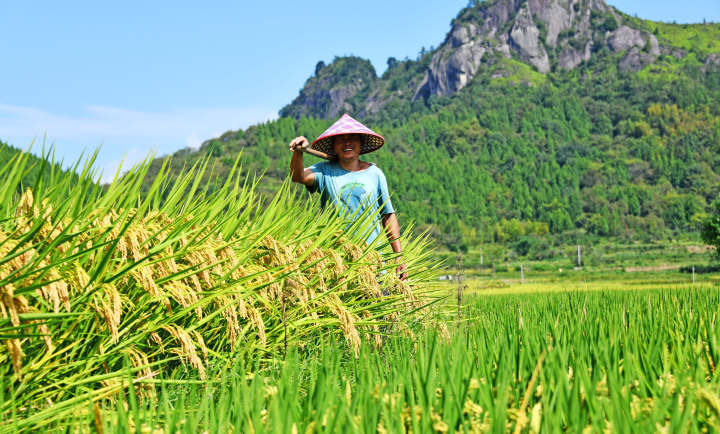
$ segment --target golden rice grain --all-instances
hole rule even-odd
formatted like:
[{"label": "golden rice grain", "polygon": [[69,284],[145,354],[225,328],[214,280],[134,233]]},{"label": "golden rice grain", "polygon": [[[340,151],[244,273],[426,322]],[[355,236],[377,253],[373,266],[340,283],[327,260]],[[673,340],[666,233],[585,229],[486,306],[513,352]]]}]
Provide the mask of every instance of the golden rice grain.
[{"label": "golden rice grain", "polygon": [[48,303],[52,304],[54,312],[59,312],[61,304],[68,313],[70,308],[68,285],[57,270],[55,268],[51,268],[48,272],[47,278],[50,283],[41,287],[37,290],[38,294],[45,299]]},{"label": "golden rice grain", "polygon": [[328,252],[330,258],[335,265],[331,268],[336,278],[342,276],[346,271],[345,261],[336,250],[330,249]]},{"label": "golden rice grain", "polygon": [[[365,335],[368,340],[372,337],[372,339],[376,348],[380,348],[382,345],[382,337],[380,333],[380,329],[377,324],[373,324],[371,327],[373,334],[367,333]],[[366,319],[370,319],[372,316],[370,312],[366,310],[362,311],[362,316]]]},{"label": "golden rice grain", "polygon": [[9,261],[10,268],[13,270],[19,270],[29,264],[35,254],[35,250],[31,248],[27,249],[20,249],[25,251],[23,253],[19,254]]},{"label": "golden rice grain", "polygon": [[352,243],[345,244],[345,251],[349,257],[353,262],[357,262],[364,257],[365,253],[364,249],[360,245]]},{"label": "golden rice grain", "polygon": [[52,352],[54,348],[51,337],[51,333],[49,328],[46,323],[39,322],[38,327],[38,331],[43,335],[42,338],[47,352],[50,353]]},{"label": "golden rice grain", "polygon": [[340,299],[333,294],[328,301],[328,306],[332,313],[338,318],[340,327],[348,344],[353,351],[356,357],[358,357],[361,344],[360,336],[355,325],[355,320],[352,315],[345,307]]},{"label": "golden rice grain", "polygon": [[253,325],[255,326],[260,342],[263,346],[266,345],[266,338],[265,327],[264,322],[260,313],[255,307],[250,307],[248,310],[248,318]]},{"label": "golden rice grain", "polygon": [[195,345],[187,331],[185,331],[182,327],[178,326],[167,325],[162,327],[165,330],[173,337],[177,340],[180,345],[180,348],[175,350],[183,360],[187,360],[191,366],[198,370],[198,373],[201,379],[206,379],[206,371],[201,359],[198,357]]},{"label": "golden rice grain", "polygon": [[16,311],[15,312],[13,297],[14,299],[14,286],[8,283],[0,287],[0,313],[4,319],[10,316],[13,326],[19,326],[19,318]]},{"label": "golden rice grain", "polygon": [[18,205],[16,209],[16,217],[26,216],[31,214],[33,210],[33,204],[34,200],[32,190],[27,186],[19,201]]},{"label": "golden rice grain", "polygon": [[78,293],[84,290],[89,287],[90,283],[90,277],[81,265],[77,261],[71,267],[69,272],[65,276],[66,280],[70,283],[70,287],[73,292]]},{"label": "golden rice grain", "polygon": [[203,290],[200,280],[197,275],[198,274],[193,274],[184,279],[184,282],[189,286],[193,288],[196,292],[201,293]]},{"label": "golden rice grain", "polygon": [[135,347],[131,347],[127,349],[126,348],[125,352],[130,360],[132,365],[136,368],[141,368],[142,377],[149,378],[155,375],[149,366],[149,362],[148,358],[146,354]]},{"label": "golden rice grain", "polygon": [[219,296],[214,301],[215,308],[221,311],[221,314],[226,321],[226,328],[231,346],[234,347],[237,339],[241,331],[234,302],[231,296]]},{"label": "golden rice grain", "polygon": [[[167,293],[174,300],[183,307],[188,307],[198,302],[199,298],[196,292],[191,288],[180,281],[173,281],[166,283],[163,287],[163,292]],[[203,318],[203,312],[201,306],[197,305],[195,309],[195,313],[198,319],[199,320]]]},{"label": "golden rice grain", "polygon": [[208,363],[209,355],[209,351],[207,347],[203,338],[202,334],[197,331],[198,330],[194,330],[191,332],[198,344],[202,352],[203,356],[203,358],[206,364]]},{"label": "golden rice grain", "polygon": [[194,251],[186,254],[185,259],[191,266],[194,266],[201,270],[193,276],[199,276],[203,282],[208,288],[212,288],[214,284],[213,280],[211,279],[210,270],[206,267],[209,254],[206,252],[198,251]]},{"label": "golden rice grain", "polygon": [[535,434],[539,433],[541,428],[542,408],[542,403],[538,402],[532,409],[531,413],[530,424],[531,432]]},{"label": "golden rice grain", "polygon": [[16,338],[12,338],[10,339],[5,339],[5,342],[8,348],[14,372],[18,380],[22,380],[22,375],[21,371],[22,367],[22,357],[25,355],[22,350],[20,340]]},{"label": "golden rice grain", "polygon": [[154,343],[160,347],[161,351],[164,352],[164,347],[162,339],[158,333],[154,331],[149,334],[149,337],[150,341]]}]

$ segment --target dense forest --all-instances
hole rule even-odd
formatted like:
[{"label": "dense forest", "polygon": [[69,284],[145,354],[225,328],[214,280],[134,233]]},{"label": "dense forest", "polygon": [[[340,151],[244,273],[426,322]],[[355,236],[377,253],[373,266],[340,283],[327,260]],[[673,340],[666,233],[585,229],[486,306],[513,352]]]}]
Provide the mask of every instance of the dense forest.
[{"label": "dense forest", "polygon": [[[27,154],[28,162],[26,170],[27,172],[22,178],[21,187],[34,187],[44,172],[46,179],[52,179],[56,176],[64,176],[68,171],[77,173],[79,169],[83,169],[78,166],[71,168],[63,168],[61,162],[54,162],[54,149],[42,149],[41,152],[43,159],[32,154]],[[22,151],[17,148],[0,141],[0,170],[9,172],[15,170],[15,164]]]},{"label": "dense forest", "polygon": [[[445,244],[510,241],[526,234],[585,233],[629,239],[663,239],[697,231],[718,192],[720,173],[720,69],[702,71],[704,64],[695,58],[679,60],[669,56],[639,72],[618,72],[611,53],[602,53],[575,70],[548,73],[540,83],[531,85],[512,76],[495,81],[492,69],[474,78],[474,84],[451,98],[430,98],[426,104],[401,104],[364,120],[387,138],[387,147],[366,157],[385,171],[401,218],[412,218],[423,228],[430,227]],[[205,143],[199,151],[175,154],[175,164],[183,164],[207,154],[215,156],[219,176],[229,167],[242,149],[245,168],[263,173],[268,190],[287,175],[289,156],[286,144],[298,134],[314,138],[332,122],[328,119],[282,118],[240,131],[232,131]],[[538,74],[521,62],[511,61],[497,67],[518,69],[516,75]]]}]

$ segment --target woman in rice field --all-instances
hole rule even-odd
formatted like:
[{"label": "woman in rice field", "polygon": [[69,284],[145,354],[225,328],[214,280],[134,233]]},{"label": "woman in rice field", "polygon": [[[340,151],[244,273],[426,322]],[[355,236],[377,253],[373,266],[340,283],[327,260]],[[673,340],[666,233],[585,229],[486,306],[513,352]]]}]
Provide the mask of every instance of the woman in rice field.
[{"label": "woman in rice field", "polygon": [[[384,145],[384,138],[345,114],[310,145],[305,137],[297,137],[290,142],[289,147],[293,153],[290,166],[290,174],[294,182],[303,184],[312,192],[320,192],[323,206],[331,202],[340,210],[355,216],[362,215],[368,206],[373,208],[369,211],[379,216],[381,221],[375,220],[366,240],[369,244],[384,230],[394,252],[401,253],[400,228],[389,195],[386,178],[383,173],[375,164],[361,161],[358,156],[377,150]],[[303,164],[303,153],[308,147],[324,153],[330,157],[330,161],[322,162],[305,168]],[[397,272],[401,280],[406,278],[406,267],[399,256]]]}]

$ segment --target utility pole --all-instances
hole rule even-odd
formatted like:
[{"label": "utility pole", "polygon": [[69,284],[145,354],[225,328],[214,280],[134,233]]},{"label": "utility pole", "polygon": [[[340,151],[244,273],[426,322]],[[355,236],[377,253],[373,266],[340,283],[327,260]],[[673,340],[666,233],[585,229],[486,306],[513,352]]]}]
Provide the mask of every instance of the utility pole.
[{"label": "utility pole", "polygon": [[457,269],[458,267],[457,274],[457,320],[459,324],[461,316],[461,307],[463,284],[462,285],[463,275],[462,250],[458,250]]},{"label": "utility pole", "polygon": [[695,267],[693,264],[692,269],[692,283],[694,286],[695,282]]},{"label": "utility pole", "polygon": [[577,265],[578,267],[582,267],[582,258],[581,247],[578,243],[577,248]]},{"label": "utility pole", "polygon": [[520,264],[520,268],[521,284],[524,284],[524,271],[523,264]]}]

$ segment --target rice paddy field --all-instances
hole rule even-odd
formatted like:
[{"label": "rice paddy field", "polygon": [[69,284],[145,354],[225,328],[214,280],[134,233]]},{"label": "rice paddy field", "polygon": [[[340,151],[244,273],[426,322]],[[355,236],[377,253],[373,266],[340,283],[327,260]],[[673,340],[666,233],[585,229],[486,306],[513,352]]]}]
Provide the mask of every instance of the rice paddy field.
[{"label": "rice paddy field", "polygon": [[194,166],[172,183],[161,172],[147,193],[139,189],[148,166],[143,163],[105,187],[96,183],[91,160],[75,169],[81,175],[70,179],[48,164],[31,186],[22,182],[30,167],[22,154],[1,168],[0,182],[0,432],[251,432],[255,433],[388,432],[712,432],[720,430],[720,380],[715,370],[720,356],[717,318],[720,296],[714,275],[701,275],[693,285],[688,275],[672,270],[613,273],[590,269],[565,274],[529,268],[521,284],[511,266],[495,274],[473,273],[460,285],[437,281],[442,271],[427,238],[402,234],[410,280],[400,281],[394,276],[395,258],[383,244],[368,246],[354,234],[363,231],[286,189],[264,204],[254,191],[258,181],[241,176],[239,166],[219,185],[200,185],[206,166]]},{"label": "rice paddy field", "polygon": [[[212,370],[204,380],[192,375],[131,383],[129,388],[102,403],[79,405],[73,415],[57,421],[59,430],[123,432],[383,432],[657,432],[715,432],[720,426],[720,400],[718,393],[717,309],[720,298],[716,291],[707,289],[667,290],[472,296],[462,307],[460,321],[449,322],[449,335],[432,328],[414,335],[390,331],[382,349],[362,345],[357,358],[348,353],[345,343],[331,337],[312,348],[292,348],[285,359],[266,364],[240,361]],[[142,388],[149,384],[155,385],[155,395],[148,398]]]}]

